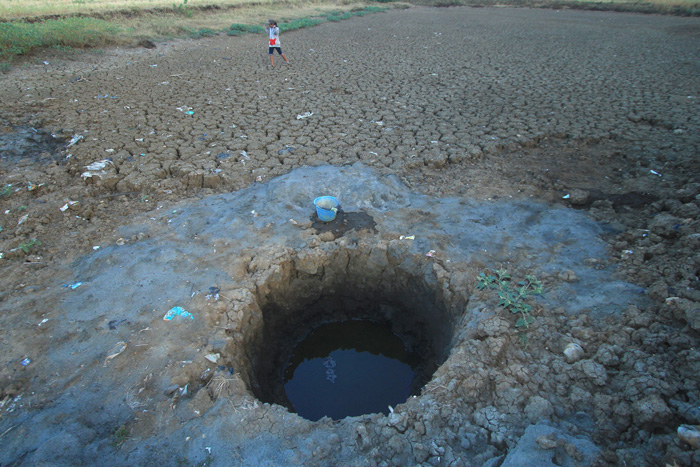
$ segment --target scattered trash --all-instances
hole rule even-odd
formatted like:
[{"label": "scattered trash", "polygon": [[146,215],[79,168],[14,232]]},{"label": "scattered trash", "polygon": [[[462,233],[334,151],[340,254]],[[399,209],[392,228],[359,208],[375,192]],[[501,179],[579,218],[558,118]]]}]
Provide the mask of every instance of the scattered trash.
[{"label": "scattered trash", "polygon": [[24,214],[18,221],[18,224],[16,225],[20,225],[22,224],[28,220],[29,216],[28,214]]},{"label": "scattered trash", "polygon": [[94,162],[84,168],[88,170],[80,175],[84,179],[90,178],[96,176],[101,177],[107,174],[105,169],[109,164],[113,164],[111,160],[107,159],[102,160]]},{"label": "scattered trash", "polygon": [[696,449],[700,449],[700,425],[680,425],[677,431],[679,439],[680,439],[691,446]]},{"label": "scattered trash", "polygon": [[218,353],[214,354],[207,354],[205,357],[207,360],[215,364],[216,364],[221,357],[222,356]]},{"label": "scattered trash", "polygon": [[39,184],[35,184],[31,182],[26,182],[28,183],[27,190],[31,192],[32,191],[34,191],[41,187],[45,185],[44,183]]},{"label": "scattered trash", "polygon": [[194,318],[192,314],[188,312],[181,307],[177,306],[170,309],[165,315],[163,319],[167,321],[170,321],[177,316],[181,316],[184,318],[189,318],[193,320]]},{"label": "scattered trash", "polygon": [[583,358],[584,352],[582,348],[579,344],[575,343],[568,343],[563,352],[566,359],[568,363],[575,363]]},{"label": "scattered trash", "polygon": [[210,293],[205,298],[208,300],[213,299],[217,301],[218,301],[219,297],[220,288],[218,287],[210,287],[209,289]]},{"label": "scattered trash", "polygon": [[568,199],[570,198],[570,194],[566,194],[566,195],[561,198],[563,199]]},{"label": "scattered trash", "polygon": [[434,257],[436,256],[436,252],[435,250],[431,250],[425,255],[428,257]]},{"label": "scattered trash", "polygon": [[20,363],[23,366],[27,366],[30,362],[31,364],[32,360],[28,358],[24,358]]},{"label": "scattered trash", "polygon": [[124,351],[127,347],[126,343],[122,341],[120,341],[111,349],[109,350],[103,366],[107,367],[106,366],[108,362],[119,355],[124,352]]},{"label": "scattered trash", "polygon": [[64,284],[63,287],[66,288],[71,288],[73,291],[82,285],[82,282],[76,282],[72,284]]},{"label": "scattered trash", "polygon": [[95,245],[97,246],[93,246],[92,249],[96,251],[97,250],[101,248],[99,245]]},{"label": "scattered trash", "polygon": [[248,156],[246,151],[242,150],[241,152],[240,150],[240,153],[243,157],[245,160],[250,160],[250,157]]},{"label": "scattered trash", "polygon": [[660,177],[662,176],[661,174],[652,169],[651,168],[650,173],[656,175]]},{"label": "scattered trash", "polygon": [[328,222],[333,221],[336,217],[338,210],[339,203],[337,199],[331,196],[322,196],[315,199],[314,202],[319,219],[324,222]]},{"label": "scattered trash", "polygon": [[38,326],[41,326],[50,320],[48,319],[43,319],[39,324],[38,322]]},{"label": "scattered trash", "polygon": [[292,154],[295,149],[294,147],[288,146],[287,147],[278,151],[278,155],[281,155],[285,153],[290,154]]},{"label": "scattered trash", "polygon": [[192,111],[186,111],[185,114],[189,115],[193,115],[195,113]]},{"label": "scattered trash", "polygon": [[313,112],[306,112],[306,113],[298,115],[297,115],[296,119],[299,120],[301,120],[309,117],[313,115]]},{"label": "scattered trash", "polygon": [[402,235],[398,238],[401,240],[415,240],[415,235],[410,235],[406,236]]},{"label": "scattered trash", "polygon": [[123,322],[127,320],[126,319],[116,320],[118,319],[113,319],[108,322],[108,328],[111,330],[116,330],[117,326]]},{"label": "scattered trash", "polygon": [[229,371],[227,372],[231,375],[233,375],[235,371],[233,367],[227,367],[223,365],[218,365],[217,370],[218,371]]},{"label": "scattered trash", "polygon": [[61,212],[64,212],[74,205],[79,204],[79,202],[77,201],[69,201],[65,204],[60,208],[59,208]]},{"label": "scattered trash", "polygon": [[76,144],[76,143],[84,138],[82,135],[77,134],[73,136],[69,142],[66,147],[70,147]]}]

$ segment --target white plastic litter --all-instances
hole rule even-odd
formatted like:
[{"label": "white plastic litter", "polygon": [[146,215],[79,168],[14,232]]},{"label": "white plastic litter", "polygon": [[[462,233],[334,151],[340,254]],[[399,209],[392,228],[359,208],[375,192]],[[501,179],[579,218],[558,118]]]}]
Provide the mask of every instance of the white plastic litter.
[{"label": "white plastic litter", "polygon": [[77,134],[73,136],[69,142],[66,147],[70,147],[74,145],[79,141],[83,139],[83,136]]},{"label": "white plastic litter", "polygon": [[103,160],[94,162],[86,166],[87,171],[83,172],[80,176],[85,179],[97,176],[98,177],[102,177],[107,174],[106,170],[105,170],[108,165],[113,164],[108,158]]}]

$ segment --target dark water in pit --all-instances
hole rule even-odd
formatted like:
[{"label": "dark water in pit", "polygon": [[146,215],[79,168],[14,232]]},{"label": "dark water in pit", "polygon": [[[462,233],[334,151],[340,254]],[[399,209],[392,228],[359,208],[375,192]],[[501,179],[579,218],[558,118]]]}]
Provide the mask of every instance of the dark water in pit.
[{"label": "dark water in pit", "polygon": [[388,405],[394,406],[406,401],[410,394],[417,356],[408,352],[402,340],[386,325],[370,321],[346,321],[323,325],[313,330],[306,339],[297,346],[285,370],[284,381],[285,392],[295,411],[304,418],[315,421],[325,416],[335,419],[372,413],[389,413]]}]

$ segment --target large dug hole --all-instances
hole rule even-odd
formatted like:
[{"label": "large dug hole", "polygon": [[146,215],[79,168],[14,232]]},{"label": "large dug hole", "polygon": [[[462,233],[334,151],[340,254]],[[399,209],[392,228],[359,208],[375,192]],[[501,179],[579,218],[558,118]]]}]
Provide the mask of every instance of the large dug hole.
[{"label": "large dug hole", "polygon": [[337,419],[369,413],[388,412],[388,406],[402,403],[411,395],[417,395],[449,353],[453,332],[454,312],[440,292],[437,280],[429,263],[387,257],[386,251],[377,248],[365,253],[344,249],[322,254],[313,259],[313,267],[309,269],[309,261],[296,258],[285,263],[257,294],[263,320],[248,349],[251,366],[249,381],[254,394],[260,401],[282,405],[308,419],[317,420],[325,416]]}]

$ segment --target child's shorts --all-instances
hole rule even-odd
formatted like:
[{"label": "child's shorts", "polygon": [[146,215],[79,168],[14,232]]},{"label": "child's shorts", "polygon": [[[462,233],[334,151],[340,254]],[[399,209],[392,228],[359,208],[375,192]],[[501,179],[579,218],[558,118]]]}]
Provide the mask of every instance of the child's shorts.
[{"label": "child's shorts", "polygon": [[269,55],[273,55],[275,49],[276,50],[277,50],[280,55],[282,55],[282,52],[281,47],[269,47]]}]

